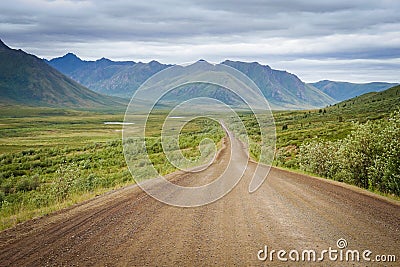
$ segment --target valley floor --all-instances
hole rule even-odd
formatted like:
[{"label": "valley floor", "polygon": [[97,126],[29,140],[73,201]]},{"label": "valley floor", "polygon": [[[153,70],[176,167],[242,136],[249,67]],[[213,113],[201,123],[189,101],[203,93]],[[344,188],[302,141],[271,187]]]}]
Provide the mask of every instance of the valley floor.
[{"label": "valley floor", "polygon": [[[344,238],[349,246],[343,250],[372,250],[371,259],[377,255],[395,255],[400,258],[400,204],[334,182],[272,168],[266,181],[255,193],[248,194],[248,185],[256,165],[250,162],[243,178],[233,190],[219,201],[198,208],[178,208],[164,204],[151,198],[136,186],[130,186],[104,195],[48,216],[26,222],[0,233],[0,263],[4,266],[74,266],[113,266],[117,265],[140,266],[245,266],[286,265],[293,262],[281,262],[276,258],[262,262],[257,259],[257,253],[267,245],[270,250],[301,250],[312,249],[319,252],[325,249],[337,249],[337,240]],[[208,182],[220,174],[229,159],[230,151],[226,148],[215,163],[204,171],[192,174],[176,172],[170,181],[185,186]],[[328,266],[343,266],[344,262],[328,260],[326,255],[324,262],[314,264]],[[369,264],[364,261],[345,263],[363,266]],[[396,266],[389,262],[384,266]],[[298,263],[309,266],[310,262]]]}]

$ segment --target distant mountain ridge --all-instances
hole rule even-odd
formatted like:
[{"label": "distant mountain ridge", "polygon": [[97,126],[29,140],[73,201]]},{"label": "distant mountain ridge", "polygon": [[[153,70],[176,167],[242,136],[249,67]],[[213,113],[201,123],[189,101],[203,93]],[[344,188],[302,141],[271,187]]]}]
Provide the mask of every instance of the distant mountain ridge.
[{"label": "distant mountain ridge", "polygon": [[84,61],[72,53],[68,53],[62,57],[52,59],[46,62],[61,72],[85,86],[97,92],[120,97],[130,98],[135,90],[146,80],[154,74],[166,68],[172,66],[170,65],[162,64],[156,61],[152,61],[148,63],[137,63],[133,61],[114,61],[104,58],[94,61]]},{"label": "distant mountain ridge", "polygon": [[56,70],[35,56],[20,50],[11,49],[0,40],[0,104],[6,105],[13,104],[18,104],[34,106],[41,106],[71,108],[111,108],[122,107],[126,104],[125,100],[109,96],[99,94],[86,88],[75,81]]},{"label": "distant mountain ridge", "polygon": [[[64,56],[46,62],[78,82],[97,92],[123,97],[130,98],[138,87],[155,73],[171,66],[154,61],[147,63],[128,61],[121,62],[108,60],[103,58],[96,61],[84,61],[73,54],[69,53]],[[221,63],[235,68],[249,76],[259,87],[274,109],[303,109],[321,107],[335,103],[335,100],[311,85],[306,84],[293,74],[288,73],[284,71],[273,70],[268,66],[264,66],[255,62],[249,63],[227,60]]]},{"label": "distant mountain ridge", "polygon": [[[21,50],[11,49],[0,40],[0,103],[20,103],[34,105],[75,107],[94,107],[126,104],[126,100],[112,97],[117,96],[129,99],[141,84],[156,73],[171,66],[154,61],[147,63],[128,61],[114,61],[104,58],[94,61],[84,61],[72,53],[50,60],[42,60]],[[380,83],[358,84],[330,81],[325,80],[320,82],[307,84],[300,80],[295,74],[273,69],[267,65],[262,65],[256,62],[251,63],[227,60],[221,63],[237,69],[245,74],[255,82],[274,109],[310,109],[324,107],[352,97],[373,91],[382,91],[394,85],[390,83]],[[223,92],[218,93],[220,99],[234,100]],[[185,96],[176,96],[178,100]]]},{"label": "distant mountain ridge", "polygon": [[227,60],[221,63],[234,68],[246,74],[259,87],[263,94],[268,100],[273,108],[284,109],[303,109],[321,107],[335,103],[335,100],[313,87],[302,82],[296,75],[283,71],[273,69],[267,65],[262,65],[256,62],[249,63]]},{"label": "distant mountain ridge", "polygon": [[314,86],[337,101],[342,101],[371,92],[380,92],[397,85],[396,83],[375,82],[360,84],[356,83],[342,82],[325,80],[314,83],[309,84]]},{"label": "distant mountain ridge", "polygon": [[[305,83],[299,79],[296,75],[283,71],[273,69],[267,65],[262,65],[256,62],[249,63],[245,62],[227,60],[221,63],[237,69],[251,78],[261,90],[264,95],[268,100],[273,108],[278,109],[307,109],[318,108],[333,104],[369,92],[378,92],[389,88],[397,84],[379,82],[364,84],[330,81],[326,80],[315,83]],[[172,66],[154,61],[147,63],[137,63],[133,61],[113,61],[104,58],[94,61],[84,61],[72,53],[68,53],[62,57],[56,58],[46,62],[71,78],[93,90],[104,94],[130,98],[138,87],[147,79],[159,71]]]},{"label": "distant mountain ridge", "polygon": [[[391,83],[378,82],[363,84],[323,80],[316,83],[305,83],[299,79],[296,75],[284,71],[272,69],[269,65],[262,65],[256,62],[249,63],[245,62],[227,60],[221,63],[234,68],[244,73],[255,82],[274,109],[308,109],[324,107],[365,93],[382,91],[397,84]],[[104,58],[94,61],[84,61],[72,53],[68,53],[62,57],[56,58],[46,62],[71,78],[93,90],[104,94],[130,98],[138,87],[146,80],[159,71],[172,66],[154,61],[147,63],[137,63],[133,61],[114,61]]]}]

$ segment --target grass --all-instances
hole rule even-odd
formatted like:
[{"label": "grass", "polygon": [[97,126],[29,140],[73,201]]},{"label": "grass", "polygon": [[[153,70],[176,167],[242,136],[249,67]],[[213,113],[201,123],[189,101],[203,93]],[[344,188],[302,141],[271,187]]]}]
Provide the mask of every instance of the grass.
[{"label": "grass", "polygon": [[[51,109],[45,108],[17,108],[13,114],[11,109],[0,110],[0,229],[4,229],[31,218],[49,213],[93,197],[106,191],[130,184],[135,182],[127,167],[123,152],[121,136],[122,125],[103,124],[110,121],[122,122],[124,117],[124,113],[110,114],[111,113]],[[198,148],[200,141],[204,138],[210,138],[217,144],[224,134],[218,123],[203,118],[190,121],[181,131],[179,145],[186,157],[196,160],[200,155]],[[170,164],[160,148],[160,126],[165,114],[155,114],[147,126],[147,147],[154,146],[154,150],[149,152],[152,162],[157,170],[163,174],[172,172],[177,169]],[[137,166],[144,169],[148,166]]]},{"label": "grass", "polygon": [[[300,166],[299,148],[302,144],[314,141],[318,143],[328,142],[336,142],[338,144],[350,134],[361,128],[367,122],[376,122],[376,126],[388,120],[398,108],[400,103],[400,85],[379,93],[371,93],[342,102],[332,106],[314,110],[284,111],[278,111],[274,112],[277,138],[275,156],[273,165],[288,168],[292,170],[297,170]],[[368,189],[373,192],[377,192],[373,187],[380,186],[382,191],[389,190],[387,194],[380,192],[378,194],[389,196],[393,198],[396,193],[391,191],[396,183],[396,174],[393,174],[390,179],[381,177],[377,174],[373,180],[368,173],[368,184],[364,183],[361,186]],[[248,126],[254,125],[254,119],[251,115],[243,114],[241,116],[247,127]],[[256,159],[258,158],[259,150],[251,150],[251,156]],[[250,139],[257,140],[257,131],[250,134]],[[346,180],[346,182],[359,185],[357,180]],[[396,155],[393,159],[388,160],[394,167]],[[385,186],[385,178],[390,180],[387,180],[391,187]],[[373,166],[368,165],[366,168],[371,172]],[[259,146],[260,142],[256,142],[255,146]],[[355,177],[361,177],[361,174],[355,175]],[[387,170],[384,175],[389,175]]]},{"label": "grass", "polygon": [[117,189],[125,186],[131,183],[127,183],[125,184],[119,184],[114,187],[104,188],[98,188],[92,191],[88,192],[79,193],[71,195],[68,199],[62,202],[58,202],[51,205],[39,207],[40,208],[33,208],[29,206],[20,205],[16,211],[13,215],[5,216],[0,217],[0,230],[5,229],[17,224],[28,220],[36,217],[43,216],[62,209],[87,200],[107,192],[113,189]]},{"label": "grass", "polygon": [[[124,116],[123,112],[114,113],[104,110],[97,111],[7,106],[1,106],[0,114],[0,229],[4,229],[31,218],[43,215],[85,200],[109,190],[135,182],[128,170],[123,153],[121,137],[122,125],[104,124],[109,121],[123,121]],[[376,94],[370,94],[332,106],[317,110],[287,111],[274,111],[277,138],[274,165],[294,170],[298,167],[297,156],[299,146],[304,142],[312,139],[334,141],[343,138],[355,129],[355,122],[362,122],[387,118],[392,110],[398,107],[400,93],[398,89]],[[185,157],[195,161],[201,156],[198,149],[201,139],[210,138],[217,144],[224,134],[217,122],[201,118],[189,123],[182,129],[179,140],[179,146]],[[173,172],[176,168],[168,162],[160,146],[160,129],[166,113],[153,113],[146,130],[147,149],[150,153],[150,160],[161,174]],[[254,116],[242,112],[240,116],[247,128],[251,140],[250,144],[251,154],[255,159],[259,155],[259,133],[255,126]],[[139,153],[134,161],[135,168],[144,172],[148,167]]]},{"label": "grass", "polygon": [[370,121],[387,119],[393,111],[398,109],[400,102],[400,85],[379,93],[371,93],[348,100],[325,108],[313,110],[287,111],[278,111],[274,113],[277,135],[277,150],[274,164],[278,166],[293,168],[297,168],[296,157],[299,146],[305,141],[315,140],[326,141],[335,141],[344,138],[357,128],[356,122],[363,123]]},{"label": "grass", "polygon": [[[398,196],[391,194],[384,193],[376,190],[366,189],[354,186],[353,184],[354,188],[358,188],[358,189],[363,191],[372,193],[377,195],[382,196],[395,201],[400,201],[400,196]],[[296,173],[311,176],[320,179],[327,179],[319,176],[311,172],[310,172],[296,168],[278,167],[276,168],[280,169],[285,170]],[[343,182],[336,181],[334,182],[341,183],[345,183]]]}]

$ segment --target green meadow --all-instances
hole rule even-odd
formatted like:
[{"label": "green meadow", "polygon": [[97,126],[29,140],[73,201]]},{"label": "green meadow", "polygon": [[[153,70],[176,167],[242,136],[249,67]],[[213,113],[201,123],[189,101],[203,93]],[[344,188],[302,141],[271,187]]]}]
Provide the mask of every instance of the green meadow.
[{"label": "green meadow", "polygon": [[[122,122],[124,118],[124,111],[113,112],[105,110],[96,111],[7,106],[3,106],[0,111],[0,229],[4,229],[31,218],[49,213],[85,200],[113,189],[136,183],[128,169],[123,152],[122,139],[122,124],[105,124],[105,122]],[[277,111],[273,113],[276,126],[276,147],[274,165],[306,172],[360,186],[370,190],[393,196],[399,195],[397,175],[399,163],[395,161],[400,143],[398,132],[400,128],[398,116],[393,112],[398,108],[400,89],[396,88],[383,93],[367,95],[317,110]],[[220,147],[224,132],[218,123],[206,118],[199,118],[188,123],[181,130],[179,138],[179,147],[185,157],[194,160],[200,157],[199,146],[202,139],[209,138]],[[167,160],[161,145],[160,128],[166,114],[162,112],[152,114],[146,129],[146,148],[150,159],[157,171],[163,174],[171,173],[177,169]],[[358,166],[345,166],[343,160],[334,156],[339,154],[330,153],[346,142],[347,146],[341,153],[341,157],[350,157],[348,150],[363,150],[359,147],[349,145],[362,144],[364,139],[351,139],[354,135],[369,137],[369,144],[382,144],[367,148],[374,153],[387,153],[394,155],[393,162],[385,162],[383,158],[379,158],[382,164],[369,168],[377,157],[368,159],[372,162],[360,161]],[[250,151],[253,158],[258,159],[260,139],[254,116],[243,112],[240,117],[243,121],[250,138]],[[383,135],[378,132],[383,132],[394,140],[394,151],[385,151]],[[348,173],[340,173],[336,170],[345,167],[349,169],[357,167],[357,172],[363,172],[363,177]],[[134,155],[135,168],[148,168],[141,155]],[[381,173],[382,165],[392,169],[392,173]],[[332,164],[325,166],[325,155]],[[386,177],[384,181],[377,179],[378,176]],[[364,177],[376,177],[372,181]],[[361,152],[355,156],[365,157]],[[364,134],[373,131],[372,135]],[[322,155],[319,158],[311,155]]]},{"label": "green meadow", "polygon": [[[400,192],[400,85],[379,93],[370,93],[324,108],[315,110],[285,111],[274,112],[277,138],[274,165],[323,177],[354,185],[399,200]],[[251,115],[242,115],[242,120],[248,125],[252,125],[256,122]],[[253,150],[253,155],[256,159],[258,150]]]},{"label": "green meadow", "polygon": [[[42,108],[28,108],[24,107],[10,108],[0,110],[0,229],[4,229],[33,217],[47,214],[53,211],[93,197],[110,190],[130,184],[135,182],[127,167],[122,148],[122,126],[117,124],[105,124],[105,122],[122,122],[124,118],[124,113],[113,114],[102,112],[67,110]],[[188,123],[181,131],[179,145],[185,157],[194,159],[200,156],[198,148],[200,141],[205,138],[211,138],[217,145],[225,134],[217,122],[203,118]],[[146,144],[149,156],[157,171],[163,174],[174,172],[176,168],[170,164],[162,151],[160,143],[160,126],[165,116],[156,114],[152,116],[147,128]]]}]

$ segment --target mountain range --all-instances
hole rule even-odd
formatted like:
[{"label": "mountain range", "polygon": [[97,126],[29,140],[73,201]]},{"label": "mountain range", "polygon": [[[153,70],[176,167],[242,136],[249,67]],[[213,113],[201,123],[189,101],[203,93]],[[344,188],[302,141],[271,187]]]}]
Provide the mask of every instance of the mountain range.
[{"label": "mountain range", "polygon": [[[97,92],[120,97],[130,98],[139,86],[146,80],[159,71],[172,66],[154,61],[147,63],[138,63],[131,61],[113,61],[104,58],[94,61],[84,61],[72,53],[68,53],[62,57],[52,59],[46,62],[50,65],[71,78]],[[239,70],[244,73],[255,82],[269,102],[272,108],[277,109],[301,109],[321,107],[335,103],[334,99],[311,85],[302,82],[296,75],[283,71],[274,70],[268,66],[264,66],[256,62],[250,63],[227,60],[221,63]]]},{"label": "mountain range", "polygon": [[60,107],[79,108],[108,108],[106,109],[120,108],[126,105],[127,101],[123,99],[100,94],[88,89],[72,79],[64,75],[44,62],[43,60],[33,55],[28,54],[21,50],[11,49],[0,40],[0,104],[5,105],[14,104],[18,104],[34,106]]},{"label": "mountain range", "polygon": [[162,64],[156,61],[152,61],[148,63],[138,63],[131,61],[114,61],[104,58],[94,61],[83,61],[74,54],[69,53],[62,57],[56,58],[46,62],[53,67],[64,74],[83,85],[97,92],[109,95],[118,96],[130,99],[134,91],[146,80],[154,74],[166,68],[172,66],[170,65]]},{"label": "mountain range", "polygon": [[231,61],[227,60],[222,63],[238,70],[247,75],[260,89],[263,94],[268,100],[273,109],[305,109],[325,106],[335,103],[334,99],[314,87],[303,82],[295,75],[287,72],[273,69],[267,65],[262,65],[256,62],[248,63],[237,61]]},{"label": "mountain range", "polygon": [[[128,61],[114,61],[104,58],[94,61],[85,61],[71,53],[61,57],[48,60],[38,58],[21,50],[11,49],[0,40],[0,104],[18,104],[40,106],[81,108],[116,107],[123,107],[142,83],[156,73],[171,66],[154,61],[147,63]],[[343,82],[323,81],[308,84],[302,81],[295,75],[285,71],[275,70],[267,65],[262,65],[256,62],[251,63],[227,60],[221,63],[241,71],[254,81],[268,100],[273,109],[308,109],[324,107],[355,96],[374,91],[378,92],[393,86],[395,84],[385,83],[356,84]],[[237,101],[222,91],[217,93],[220,100]],[[197,89],[193,88],[188,91],[192,93],[196,90],[210,90],[209,88]],[[178,101],[186,96],[176,95]]]},{"label": "mountain range", "polygon": [[[298,109],[317,108],[322,107],[369,92],[378,92],[389,88],[397,84],[379,82],[363,84],[331,81],[322,81],[315,83],[305,83],[299,79],[296,75],[284,71],[276,70],[267,65],[262,65],[256,62],[249,63],[245,62],[227,60],[221,63],[241,71],[254,81],[268,100],[272,107],[276,109]],[[115,96],[130,98],[137,88],[146,80],[159,71],[172,66],[154,61],[147,63],[128,61],[113,61],[104,58],[94,61],[84,61],[72,53],[68,53],[62,57],[54,58],[46,62],[61,72],[80,83],[97,92]]]},{"label": "mountain range", "polygon": [[362,84],[358,84],[346,82],[336,82],[327,80],[323,80],[316,83],[311,83],[311,85],[317,88],[337,101],[341,101],[345,100],[371,92],[378,92],[383,91],[398,84],[393,83],[375,82]]}]

